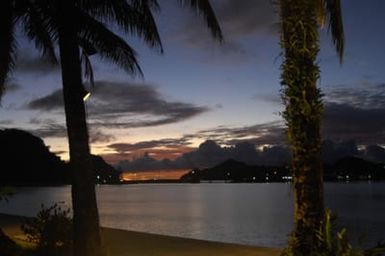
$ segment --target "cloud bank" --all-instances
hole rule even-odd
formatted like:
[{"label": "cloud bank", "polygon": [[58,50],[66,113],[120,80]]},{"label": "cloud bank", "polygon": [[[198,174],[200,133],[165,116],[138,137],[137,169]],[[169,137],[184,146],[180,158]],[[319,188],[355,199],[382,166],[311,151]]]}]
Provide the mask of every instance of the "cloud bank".
[{"label": "cloud bank", "polygon": [[[211,167],[229,159],[234,159],[252,165],[267,165],[273,166],[289,164],[291,160],[291,156],[288,148],[284,146],[273,146],[257,149],[254,144],[247,142],[242,142],[230,147],[219,146],[215,141],[208,140],[200,144],[196,150],[186,153],[172,160],[168,159],[164,159],[158,160],[152,157],[150,153],[146,153],[141,157],[130,160],[120,161],[116,166],[123,170],[136,172],[150,170],[168,170],[181,169],[204,168]],[[357,144],[353,141],[347,141],[335,142],[327,140],[322,143],[322,155],[323,161],[327,164],[331,164],[344,157],[353,156],[357,156],[372,161],[385,163],[385,149],[376,145],[370,145],[363,149],[358,149]]]},{"label": "cloud bank", "polygon": [[[188,103],[175,101],[168,101],[158,92],[154,86],[147,84],[137,84],[103,81],[97,81],[92,91],[92,95],[90,99],[87,103],[88,118],[91,126],[99,128],[126,128],[155,126],[180,122],[202,114],[210,110],[209,108]],[[61,90],[57,90],[46,96],[33,100],[27,104],[27,108],[31,110],[50,111],[63,111],[63,99]]]}]

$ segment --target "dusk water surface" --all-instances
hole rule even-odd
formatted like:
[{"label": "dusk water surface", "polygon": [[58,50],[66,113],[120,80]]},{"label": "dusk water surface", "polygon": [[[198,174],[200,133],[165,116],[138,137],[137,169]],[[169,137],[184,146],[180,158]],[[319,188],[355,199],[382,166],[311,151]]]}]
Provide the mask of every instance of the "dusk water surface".
[{"label": "dusk water surface", "polygon": [[[292,184],[276,183],[264,184],[260,183],[246,184],[157,184],[135,185],[109,185],[97,186],[97,193],[102,226],[160,234],[235,243],[274,247],[281,247],[285,245],[288,235],[292,229],[293,209]],[[360,238],[365,245],[374,245],[378,240],[385,239],[385,183],[326,183],[325,187],[326,201],[328,207],[338,214],[338,223],[347,227],[349,233],[356,242]],[[41,204],[50,205],[55,202],[60,202],[64,206],[70,207],[70,186],[61,187],[15,188],[16,193],[8,203],[0,202],[0,212],[19,215],[32,216],[38,212]]]}]

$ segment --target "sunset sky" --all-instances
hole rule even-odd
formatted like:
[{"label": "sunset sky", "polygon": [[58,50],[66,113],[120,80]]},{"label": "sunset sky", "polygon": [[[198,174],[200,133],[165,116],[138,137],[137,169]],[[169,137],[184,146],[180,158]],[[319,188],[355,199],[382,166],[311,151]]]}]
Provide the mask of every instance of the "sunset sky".
[{"label": "sunset sky", "polygon": [[[279,43],[279,21],[276,6],[272,5],[270,0],[212,0],[213,5],[224,33],[225,43],[220,45],[211,39],[203,21],[188,10],[179,8],[177,1],[160,0],[161,10],[156,16],[165,51],[163,55],[146,47],[140,40],[128,36],[128,41],[137,52],[145,78],[134,78],[109,63],[103,62],[97,57],[92,57],[96,82],[87,105],[88,120],[91,137],[92,153],[103,155],[111,164],[145,154],[156,159],[175,158],[194,149],[207,139],[213,140],[222,146],[232,146],[241,141],[251,142],[258,147],[283,143],[280,92],[280,66],[282,61]],[[360,145],[385,145],[385,0],[342,0],[346,42],[344,64],[340,65],[326,28],[321,33],[321,50],[319,58],[322,74],[319,84],[324,93],[325,113],[323,131],[324,137],[335,141],[353,139]],[[19,36],[19,52],[17,66],[12,75],[0,109],[0,127],[24,129],[43,138],[46,144],[64,159],[68,159],[68,146],[66,136],[64,112],[62,102],[60,69],[38,60],[32,45]]]}]

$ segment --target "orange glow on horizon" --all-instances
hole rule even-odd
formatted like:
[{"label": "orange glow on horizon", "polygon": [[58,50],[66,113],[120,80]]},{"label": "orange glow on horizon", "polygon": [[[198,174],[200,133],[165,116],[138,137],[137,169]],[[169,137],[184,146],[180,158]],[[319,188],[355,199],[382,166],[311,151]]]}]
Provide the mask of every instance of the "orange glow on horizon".
[{"label": "orange glow on horizon", "polygon": [[179,157],[185,153],[195,150],[195,148],[187,147],[178,147],[180,148],[166,149],[142,149],[127,153],[103,153],[103,152],[99,154],[105,161],[112,165],[117,164],[121,161],[124,160],[129,160],[131,161],[136,158],[140,158],[147,154],[152,158],[156,160],[161,160],[166,159],[173,160]]},{"label": "orange glow on horizon", "polygon": [[189,170],[190,169],[174,169],[172,170],[156,170],[137,172],[123,172],[122,175],[122,180],[125,181],[134,181],[153,180],[162,180],[166,179],[175,180],[179,179],[182,175],[186,174]]}]

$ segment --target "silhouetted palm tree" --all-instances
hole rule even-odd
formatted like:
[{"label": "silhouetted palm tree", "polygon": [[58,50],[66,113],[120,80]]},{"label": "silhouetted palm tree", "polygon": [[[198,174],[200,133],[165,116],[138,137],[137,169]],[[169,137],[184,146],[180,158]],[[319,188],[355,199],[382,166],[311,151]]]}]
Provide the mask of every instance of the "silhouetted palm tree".
[{"label": "silhouetted palm tree", "polygon": [[[74,171],[74,179],[72,190],[74,217],[74,249],[75,255],[97,255],[100,251],[100,238],[98,230],[98,218],[92,170],[90,165],[88,136],[82,90],[79,48],[77,38],[77,33],[82,35],[82,41],[86,40],[87,45],[92,45],[96,52],[120,65],[130,73],[141,72],[133,51],[126,47],[117,47],[124,42],[117,37],[104,37],[105,33],[111,33],[98,22],[83,14],[75,15],[81,10],[85,10],[89,15],[117,23],[129,32],[135,32],[140,36],[144,37],[150,46],[160,46],[160,40],[149,8],[159,7],[156,1],[142,0],[131,0],[129,5],[124,1],[117,0],[113,1],[105,1],[101,0],[93,1],[79,1],[80,7],[78,11],[75,0],[58,1],[57,3],[57,12],[54,16],[57,20],[59,45],[61,61],[63,88],[67,126],[70,150],[70,162]],[[197,0],[199,1],[189,1],[191,7],[197,8],[199,12],[204,14],[208,25],[216,37],[221,37],[220,29],[208,1]],[[144,15],[128,15],[123,11],[128,11],[130,6]],[[143,16],[148,17],[143,20]]]},{"label": "silhouetted palm tree", "polygon": [[[8,1],[0,1],[1,16],[0,35],[4,39],[0,41],[0,89],[4,89],[4,82],[8,74],[12,70],[16,51],[13,33],[16,21],[15,6],[21,3],[26,6],[20,13],[20,17],[24,17],[23,24],[30,39],[34,40],[37,46],[41,48],[43,54],[49,55],[54,62],[56,59],[52,41],[58,42],[62,75],[65,110],[70,156],[70,162],[73,172],[72,198],[73,204],[74,228],[74,255],[102,255],[96,199],[93,174],[90,159],[89,139],[83,97],[84,89],[82,79],[80,49],[86,55],[97,53],[103,57],[119,65],[132,74],[142,73],[136,60],[134,51],[120,37],[113,33],[103,24],[99,20],[115,23],[129,33],[134,33],[143,38],[152,47],[161,47],[159,36],[151,12],[151,8],[158,8],[157,0],[65,0],[33,0],[10,0]],[[179,0],[181,4],[196,9],[197,13],[202,14],[214,37],[222,40],[222,35],[211,6],[207,0],[197,0],[185,1]]]},{"label": "silhouetted palm tree", "polygon": [[90,157],[89,139],[83,95],[84,88],[82,79],[80,46],[86,55],[90,53],[96,53],[118,65],[131,74],[142,73],[136,59],[134,50],[121,38],[112,32],[104,25],[94,17],[117,24],[128,32],[135,33],[144,38],[149,45],[153,47],[157,46],[161,47],[159,36],[147,1],[136,1],[130,4],[123,0],[103,1],[59,0],[46,2],[45,6],[41,5],[44,15],[55,30],[53,34],[58,40],[62,73],[63,91],[70,157],[70,164],[73,171],[72,195],[74,230],[74,255],[84,256],[103,255],[99,230],[99,223],[94,182],[94,175]]},{"label": "silhouetted palm tree", "polygon": [[8,74],[13,69],[16,52],[15,41],[13,34],[16,24],[20,21],[28,37],[41,49],[42,53],[50,57],[55,63],[56,59],[53,43],[58,43],[62,70],[63,90],[68,137],[70,149],[70,162],[73,172],[73,180],[72,193],[74,224],[74,249],[75,255],[95,255],[102,254],[99,229],[99,222],[95,195],[93,170],[90,161],[90,153],[83,97],[84,88],[82,81],[80,54],[80,48],[84,55],[97,53],[103,57],[119,65],[132,74],[141,72],[135,56],[134,50],[121,38],[112,32],[104,25],[93,17],[102,18],[106,21],[113,22],[130,33],[134,33],[143,38],[152,47],[158,47],[162,49],[158,33],[147,1],[132,1],[136,3],[129,4],[124,0],[102,1],[73,1],[69,0],[63,1],[38,0],[34,1],[24,0],[17,0],[13,1],[0,1],[2,22],[0,29],[1,36],[0,45],[1,62],[0,71],[1,93],[4,88],[4,83]]},{"label": "silhouetted palm tree", "polygon": [[295,226],[288,250],[294,253],[289,255],[312,255],[312,251],[316,249],[317,244],[316,231],[320,229],[324,216],[323,179],[323,173],[321,161],[321,147],[320,124],[323,107],[320,91],[317,87],[317,82],[320,76],[320,71],[316,61],[319,50],[319,28],[327,22],[338,54],[342,62],[344,43],[344,38],[340,0],[280,0],[280,11],[282,27],[281,38],[281,43],[284,53],[284,61],[282,67],[281,83],[283,87],[283,100],[286,106],[284,116],[287,126],[287,131],[292,151],[292,167],[294,179],[295,201]]}]

